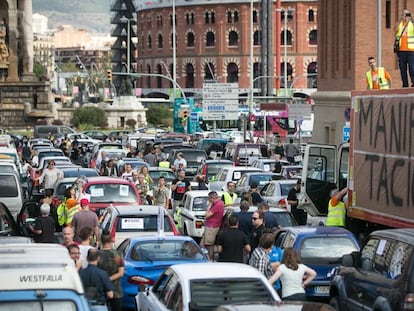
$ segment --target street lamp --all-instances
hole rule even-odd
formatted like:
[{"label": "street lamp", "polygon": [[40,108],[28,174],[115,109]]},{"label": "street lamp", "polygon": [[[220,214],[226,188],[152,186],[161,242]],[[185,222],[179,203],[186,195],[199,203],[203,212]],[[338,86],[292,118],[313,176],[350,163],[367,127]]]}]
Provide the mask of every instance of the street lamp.
[{"label": "street lamp", "polygon": [[[253,89],[254,87],[254,59],[253,61],[254,55],[254,34],[253,25],[254,21],[253,19],[254,9],[253,0],[250,0],[250,91],[249,98],[250,102],[249,103],[249,123],[250,121],[250,116],[253,115],[253,107],[254,103],[253,99],[254,93]],[[252,125],[250,122],[250,130],[253,130]]]},{"label": "street lamp", "polygon": [[131,22],[134,24],[136,21],[136,19],[124,17],[120,18],[120,21],[124,23],[126,22],[127,24],[127,45],[127,73],[130,73],[131,59],[131,51],[130,47],[131,35]]}]

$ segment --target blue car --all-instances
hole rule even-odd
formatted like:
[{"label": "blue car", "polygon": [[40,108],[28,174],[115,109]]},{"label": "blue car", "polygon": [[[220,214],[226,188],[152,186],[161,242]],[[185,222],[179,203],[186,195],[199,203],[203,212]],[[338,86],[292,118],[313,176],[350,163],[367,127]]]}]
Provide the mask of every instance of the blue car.
[{"label": "blue car", "polygon": [[125,272],[122,278],[122,285],[124,293],[122,304],[122,308],[135,309],[135,297],[139,291],[144,290],[146,286],[153,285],[165,269],[172,265],[184,263],[190,263],[207,262],[208,260],[205,254],[199,246],[191,237],[185,236],[142,236],[129,238],[120,244],[117,250],[124,256],[125,262]]},{"label": "blue car", "polygon": [[340,264],[343,255],[359,251],[360,247],[358,241],[353,233],[343,228],[322,226],[315,227],[299,226],[294,227],[286,227],[281,229],[277,234],[275,240],[275,245],[283,249],[290,247],[294,248],[300,257],[302,263],[317,271],[317,276],[306,288],[306,294],[308,298],[320,300],[325,300],[329,299],[329,294],[331,275],[332,269]]}]

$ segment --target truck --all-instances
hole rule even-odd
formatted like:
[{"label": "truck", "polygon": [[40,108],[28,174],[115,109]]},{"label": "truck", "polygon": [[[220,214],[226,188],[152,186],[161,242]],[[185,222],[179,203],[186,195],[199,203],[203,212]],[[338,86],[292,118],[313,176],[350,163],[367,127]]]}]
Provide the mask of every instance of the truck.
[{"label": "truck", "polygon": [[299,205],[313,216],[326,216],[328,211],[328,203],[333,190],[348,187],[346,200],[347,204],[346,227],[362,239],[373,231],[378,229],[414,227],[414,92],[409,89],[397,89],[399,90],[369,91],[351,91],[350,121],[350,134],[349,141],[343,143],[339,146],[313,143],[306,145],[302,175],[302,188],[299,197]]}]

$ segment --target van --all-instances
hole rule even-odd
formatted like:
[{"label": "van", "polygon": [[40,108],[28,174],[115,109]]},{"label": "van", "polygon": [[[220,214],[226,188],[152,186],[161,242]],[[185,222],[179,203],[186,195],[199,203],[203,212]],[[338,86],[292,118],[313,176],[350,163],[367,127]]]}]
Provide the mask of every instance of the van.
[{"label": "van", "polygon": [[34,130],[34,137],[37,138],[48,138],[50,132],[55,138],[59,137],[63,137],[67,134],[72,133],[77,133],[73,129],[68,126],[60,125],[35,125]]},{"label": "van", "polygon": [[244,143],[227,143],[225,150],[224,158],[230,160],[234,162],[236,166],[250,166],[254,160],[264,158],[269,158],[271,154],[270,150],[266,144]]},{"label": "van", "polygon": [[0,172],[0,202],[4,203],[13,215],[13,216],[17,214],[20,210],[23,204],[23,191],[18,173],[8,172]]},{"label": "van", "polygon": [[0,310],[74,310],[83,311],[90,310],[88,303],[85,296],[82,283],[73,261],[70,257],[67,249],[61,245],[55,244],[4,244],[0,246],[0,272],[2,280],[0,283]]}]

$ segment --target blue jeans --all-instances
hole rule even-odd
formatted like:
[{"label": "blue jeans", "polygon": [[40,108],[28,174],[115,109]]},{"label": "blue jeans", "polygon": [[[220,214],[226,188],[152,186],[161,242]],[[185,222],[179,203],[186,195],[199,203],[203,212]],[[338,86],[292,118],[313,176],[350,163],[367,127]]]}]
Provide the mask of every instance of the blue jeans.
[{"label": "blue jeans", "polygon": [[409,73],[411,81],[411,85],[414,85],[414,52],[408,51],[402,51],[398,52],[399,67],[401,76],[402,83],[402,87],[409,87],[408,75],[407,74],[407,68]]}]

